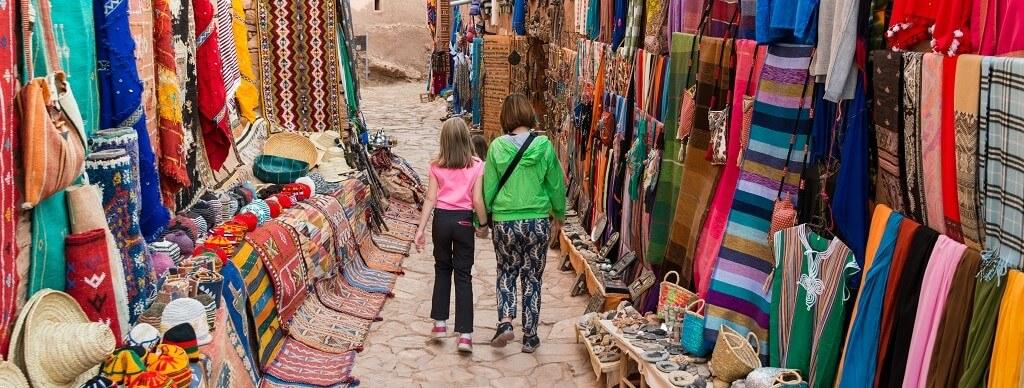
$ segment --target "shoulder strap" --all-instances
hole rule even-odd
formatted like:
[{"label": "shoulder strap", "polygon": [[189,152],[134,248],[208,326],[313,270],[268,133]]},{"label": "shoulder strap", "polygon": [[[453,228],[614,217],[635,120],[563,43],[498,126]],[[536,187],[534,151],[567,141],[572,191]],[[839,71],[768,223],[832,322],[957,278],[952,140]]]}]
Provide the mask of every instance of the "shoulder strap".
[{"label": "shoulder strap", "polygon": [[499,181],[494,196],[491,201],[491,205],[500,192],[521,160],[524,154],[531,144],[533,140],[537,137],[536,133],[531,133],[512,160],[504,172]]},{"label": "shoulder strap", "polygon": [[36,23],[40,24],[44,42],[44,60],[48,73],[62,72],[60,58],[57,52],[56,43],[51,16],[51,9],[50,0],[38,0],[38,7],[30,0],[23,0],[21,3],[23,56],[25,69],[29,80],[35,77],[32,41],[33,37],[33,29]]}]

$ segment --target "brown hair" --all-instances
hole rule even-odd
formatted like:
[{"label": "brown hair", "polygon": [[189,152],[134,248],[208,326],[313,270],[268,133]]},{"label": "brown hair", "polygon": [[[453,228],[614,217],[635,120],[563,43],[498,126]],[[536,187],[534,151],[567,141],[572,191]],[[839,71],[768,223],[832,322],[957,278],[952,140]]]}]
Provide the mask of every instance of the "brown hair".
[{"label": "brown hair", "polygon": [[486,160],[488,149],[488,145],[485,138],[481,135],[473,135],[471,139],[474,150],[478,158],[482,160]]},{"label": "brown hair", "polygon": [[536,123],[536,114],[529,98],[519,93],[508,95],[504,101],[499,121],[502,128],[505,133],[510,133],[517,128],[522,127],[533,128]]},{"label": "brown hair", "polygon": [[471,167],[473,164],[473,146],[470,139],[469,129],[464,120],[458,117],[454,117],[445,121],[441,127],[440,138],[440,150],[436,158],[434,159],[433,164],[439,167],[451,169],[458,169]]}]

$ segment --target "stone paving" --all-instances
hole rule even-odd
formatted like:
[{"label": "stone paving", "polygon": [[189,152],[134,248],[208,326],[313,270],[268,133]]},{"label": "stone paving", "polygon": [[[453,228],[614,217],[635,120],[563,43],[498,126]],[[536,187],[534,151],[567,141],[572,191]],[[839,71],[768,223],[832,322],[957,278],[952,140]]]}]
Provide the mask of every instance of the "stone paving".
[{"label": "stone paving", "polygon": [[[438,342],[430,341],[431,321],[429,317],[433,277],[433,260],[429,243],[423,253],[413,253],[405,262],[405,276],[398,278],[394,298],[387,301],[381,314],[384,320],[373,325],[362,353],[358,355],[354,372],[365,387],[571,387],[597,387],[597,382],[583,346],[575,342],[575,321],[585,308],[586,296],[570,297],[569,290],[574,280],[574,274],[558,271],[558,251],[550,252],[544,277],[540,326],[538,331],[543,345],[533,354],[520,353],[521,328],[516,320],[516,340],[501,350],[489,346],[496,322],[495,293],[496,267],[494,250],[489,240],[478,239],[476,260],[473,272],[475,316],[474,351],[473,355],[461,355],[456,352],[456,336]],[[421,103],[418,95],[425,89],[422,83],[363,87],[362,104],[366,120],[373,130],[381,129],[400,140],[396,153],[405,157],[423,174],[438,144],[437,133],[444,110],[443,102]],[[455,327],[450,318],[449,328]]]}]

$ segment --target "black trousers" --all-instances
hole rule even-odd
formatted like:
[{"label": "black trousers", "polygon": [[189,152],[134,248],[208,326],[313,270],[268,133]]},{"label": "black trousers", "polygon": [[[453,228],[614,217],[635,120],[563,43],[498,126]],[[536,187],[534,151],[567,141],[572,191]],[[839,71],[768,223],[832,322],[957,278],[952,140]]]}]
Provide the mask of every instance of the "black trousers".
[{"label": "black trousers", "polygon": [[435,209],[432,227],[432,237],[434,248],[435,266],[435,279],[432,300],[431,318],[435,320],[447,320],[449,316],[449,306],[453,275],[455,291],[455,331],[461,333],[473,333],[473,296],[471,271],[474,261],[475,243],[474,236],[475,230],[472,223],[473,212],[467,210],[459,211]]}]

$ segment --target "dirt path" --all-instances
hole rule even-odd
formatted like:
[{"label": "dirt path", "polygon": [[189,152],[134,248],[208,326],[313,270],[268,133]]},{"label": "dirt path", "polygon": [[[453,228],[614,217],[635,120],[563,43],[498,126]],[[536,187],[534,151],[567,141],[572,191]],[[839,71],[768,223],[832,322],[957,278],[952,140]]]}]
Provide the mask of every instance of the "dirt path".
[{"label": "dirt path", "polygon": [[[558,271],[557,251],[550,254],[544,277],[539,334],[543,343],[535,354],[520,353],[521,329],[516,321],[516,340],[504,349],[495,349],[488,346],[496,321],[495,279],[496,275],[495,254],[489,240],[478,240],[474,279],[475,325],[474,341],[475,351],[470,357],[456,353],[454,336],[439,343],[429,341],[431,322],[429,315],[433,278],[433,260],[429,253],[432,248],[428,245],[423,253],[413,253],[405,262],[405,275],[399,278],[394,292],[396,297],[387,302],[381,314],[385,321],[373,324],[363,352],[359,354],[353,374],[367,387],[485,387],[568,386],[589,387],[597,385],[584,348],[575,342],[575,320],[584,310],[586,298],[568,296],[574,275]],[[425,88],[422,83],[364,87],[362,105],[367,123],[375,130],[382,129],[400,140],[396,152],[406,158],[423,174],[437,146],[437,133],[444,110],[443,102],[420,104],[419,95]]]}]

